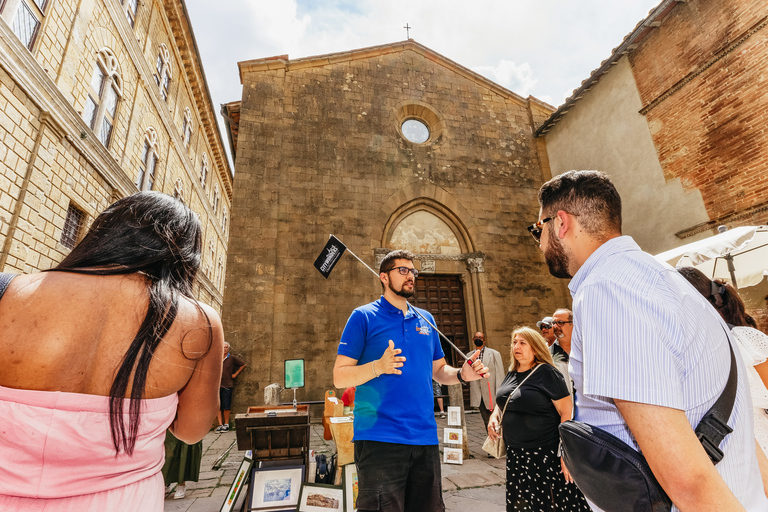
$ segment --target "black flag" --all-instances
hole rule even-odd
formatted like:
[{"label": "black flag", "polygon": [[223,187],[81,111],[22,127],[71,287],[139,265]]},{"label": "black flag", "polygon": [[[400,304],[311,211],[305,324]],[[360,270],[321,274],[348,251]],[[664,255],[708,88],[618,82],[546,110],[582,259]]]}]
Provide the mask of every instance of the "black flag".
[{"label": "black flag", "polygon": [[323,250],[314,263],[314,265],[323,276],[327,279],[329,275],[342,255],[346,251],[346,246],[339,240],[335,236],[331,235],[329,240]]}]

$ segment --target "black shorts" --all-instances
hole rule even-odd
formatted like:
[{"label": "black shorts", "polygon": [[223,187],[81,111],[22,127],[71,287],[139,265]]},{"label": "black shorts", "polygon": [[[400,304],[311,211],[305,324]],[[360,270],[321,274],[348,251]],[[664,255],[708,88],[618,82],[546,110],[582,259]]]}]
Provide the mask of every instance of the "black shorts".
[{"label": "black shorts", "polygon": [[220,387],[220,410],[225,411],[230,411],[232,408],[232,396],[233,388],[228,388]]}]

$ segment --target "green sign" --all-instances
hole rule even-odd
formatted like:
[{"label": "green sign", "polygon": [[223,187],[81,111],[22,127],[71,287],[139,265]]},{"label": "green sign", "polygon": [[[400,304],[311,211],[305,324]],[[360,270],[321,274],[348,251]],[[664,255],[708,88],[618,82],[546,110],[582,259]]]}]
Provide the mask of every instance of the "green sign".
[{"label": "green sign", "polygon": [[285,360],[285,383],[284,388],[287,389],[299,388],[304,387],[305,383],[304,378],[304,359],[298,359],[296,360]]}]

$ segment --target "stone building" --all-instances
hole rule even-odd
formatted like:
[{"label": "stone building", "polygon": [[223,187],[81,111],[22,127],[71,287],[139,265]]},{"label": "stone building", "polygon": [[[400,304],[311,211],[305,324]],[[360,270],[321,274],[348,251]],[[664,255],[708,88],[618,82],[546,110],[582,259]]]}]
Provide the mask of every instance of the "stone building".
[{"label": "stone building", "polygon": [[654,254],[715,234],[717,225],[736,226],[768,223],[768,94],[768,46],[764,43],[768,32],[768,4],[758,0],[664,0],[647,15],[611,54],[552,116],[538,128],[537,135],[545,141],[553,174],[576,168],[596,168],[611,174],[625,202],[625,232],[634,236],[645,250]]},{"label": "stone building", "polygon": [[508,361],[511,330],[518,325],[530,325],[569,301],[563,283],[549,276],[540,251],[525,228],[538,218],[537,190],[550,175],[546,158],[532,132],[554,109],[533,97],[523,98],[414,41],[409,41],[321,56],[289,60],[287,55],[239,63],[243,99],[226,106],[236,168],[224,322],[227,339],[242,350],[252,370],[236,387],[236,408],[261,399],[260,388],[274,382],[284,382],[284,359],[305,358],[307,389],[298,392],[300,400],[319,400],[332,385],[332,368],[340,336],[351,310],[380,297],[379,279],[351,256],[345,254],[327,280],[312,266],[331,233],[375,270],[382,257],[392,248],[406,248],[416,253],[419,270],[415,303],[433,312],[440,329],[466,351],[475,330],[485,331],[489,346],[500,350]]},{"label": "stone building", "polygon": [[[758,0],[664,0],[642,21],[556,112],[537,129],[538,138],[544,141],[554,175],[570,169],[596,168],[611,174],[624,201],[624,233],[632,235],[646,251],[655,254],[716,234],[717,225],[732,227],[768,224],[768,95],[764,94],[768,84],[768,4]],[[768,309],[763,308],[768,282],[766,278],[761,285],[741,290],[760,328],[768,332]]]},{"label": "stone building", "polygon": [[141,190],[156,190],[182,198],[200,217],[205,230],[203,268],[196,287],[197,297],[221,311],[232,196],[232,175],[216,123],[216,116],[183,0],[6,0],[0,6],[0,197],[0,267],[3,271],[30,272],[50,268],[63,258],[83,234],[93,218],[115,200]]}]

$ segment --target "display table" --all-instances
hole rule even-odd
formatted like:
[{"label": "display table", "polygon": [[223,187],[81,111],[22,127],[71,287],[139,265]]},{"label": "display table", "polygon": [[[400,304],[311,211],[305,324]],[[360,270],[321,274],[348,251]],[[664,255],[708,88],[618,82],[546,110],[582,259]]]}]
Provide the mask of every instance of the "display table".
[{"label": "display table", "polygon": [[309,468],[310,415],[308,405],[298,405],[295,411],[292,406],[259,406],[249,407],[247,413],[235,415],[238,450],[253,450],[253,461],[299,459],[303,460],[305,467]]}]

